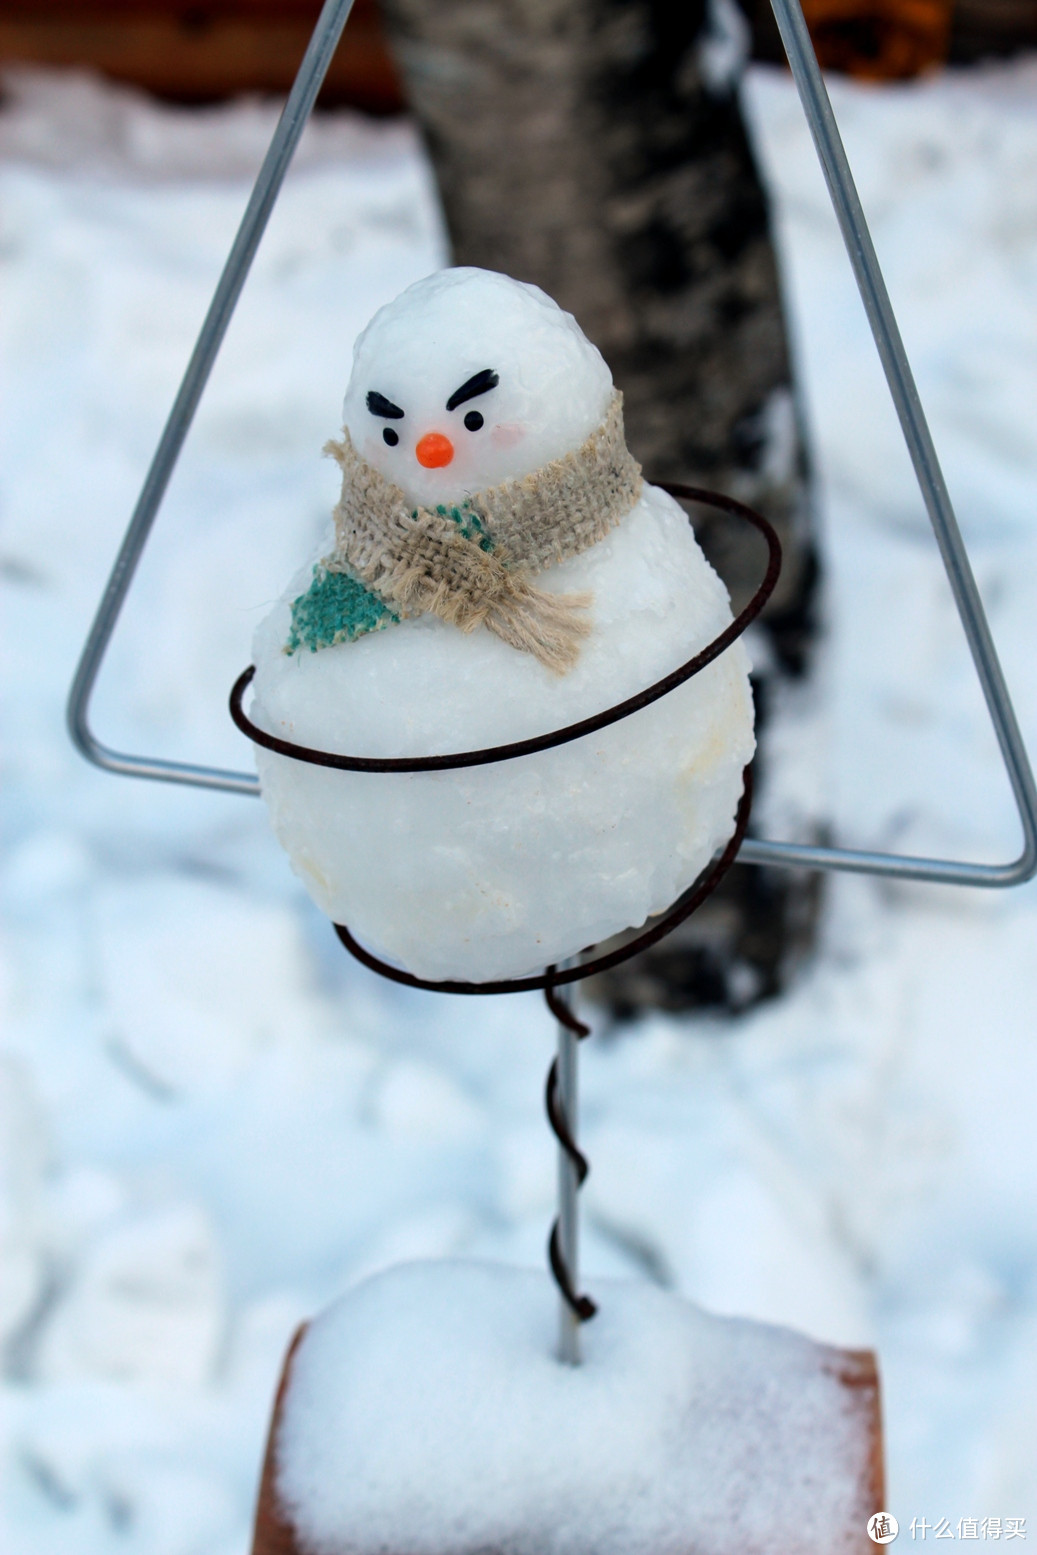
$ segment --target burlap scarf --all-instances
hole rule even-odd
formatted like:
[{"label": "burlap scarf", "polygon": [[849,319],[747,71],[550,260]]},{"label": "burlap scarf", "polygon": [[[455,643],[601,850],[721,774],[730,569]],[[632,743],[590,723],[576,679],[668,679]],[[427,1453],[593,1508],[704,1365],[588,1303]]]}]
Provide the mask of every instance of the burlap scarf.
[{"label": "burlap scarf", "polygon": [[590,628],[586,614],[590,594],[558,595],[536,588],[530,580],[537,573],[596,544],[630,511],[641,493],[641,472],[623,440],[622,396],[617,391],[600,426],[577,449],[518,480],[510,480],[449,506],[411,508],[403,492],[358,455],[347,433],[325,446],[343,469],[342,495],[334,512],[336,550],[319,565],[312,587],[293,605],[293,632],[287,650],[351,639],[404,617],[430,612],[468,632],[483,624],[514,648],[530,653],[557,674],[570,669]]}]

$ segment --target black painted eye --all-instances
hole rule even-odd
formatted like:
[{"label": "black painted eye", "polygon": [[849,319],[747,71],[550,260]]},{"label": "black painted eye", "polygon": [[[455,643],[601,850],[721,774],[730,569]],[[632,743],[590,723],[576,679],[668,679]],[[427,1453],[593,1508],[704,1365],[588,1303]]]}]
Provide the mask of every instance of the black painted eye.
[{"label": "black painted eye", "polygon": [[389,427],[383,428],[383,440],[388,446],[393,447],[397,445],[399,441],[399,437],[396,431]]},{"label": "black painted eye", "polygon": [[484,418],[480,412],[476,410],[472,410],[467,413],[464,418],[464,423],[465,428],[472,432],[480,430],[484,424]]}]

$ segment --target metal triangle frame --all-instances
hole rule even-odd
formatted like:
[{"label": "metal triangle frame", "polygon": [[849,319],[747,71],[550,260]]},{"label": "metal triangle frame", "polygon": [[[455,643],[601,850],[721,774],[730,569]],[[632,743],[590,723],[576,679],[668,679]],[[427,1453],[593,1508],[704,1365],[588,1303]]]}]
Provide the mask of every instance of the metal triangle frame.
[{"label": "metal triangle frame", "polygon": [[[1037,873],[1037,788],[967,554],[934,447],[799,0],[772,0],[773,9],[917,478],[976,669],[1017,806],[1024,846],[1015,861],[989,864],[747,838],[738,860],[762,864],[835,870],[951,884],[1002,888],[1022,883]],[[84,648],[69,697],[68,726],[73,743],[93,764],[115,773],[247,795],[259,794],[254,774],[113,751],[96,739],[88,723],[89,703],[107,647],[284,178],[352,8],[353,0],[326,0],[263,163],[155,453]]]}]

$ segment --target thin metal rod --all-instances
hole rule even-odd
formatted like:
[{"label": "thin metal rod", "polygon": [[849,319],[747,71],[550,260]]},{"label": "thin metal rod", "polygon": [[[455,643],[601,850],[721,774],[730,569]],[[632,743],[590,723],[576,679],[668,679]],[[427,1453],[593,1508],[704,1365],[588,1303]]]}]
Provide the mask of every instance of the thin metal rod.
[{"label": "thin metal rod", "polygon": [[261,168],[150,467],[87,640],[71,690],[67,713],[69,731],[74,744],[88,760],[109,771],[143,778],[181,783],[242,794],[259,793],[255,774],[120,753],[103,746],[93,735],[88,722],[89,703],[100,666],[119,614],[285,176],[352,7],[353,0],[326,0]]},{"label": "thin metal rod", "polygon": [[[559,1143],[557,1165],[558,1185],[558,1237],[559,1251],[573,1291],[580,1290],[578,1197],[580,1178],[577,1163],[569,1150]],[[570,1138],[578,1147],[578,1034],[560,1020],[557,1026],[558,1099]],[[559,1358],[564,1364],[579,1365],[582,1359],[581,1320],[564,1295],[560,1295],[558,1309],[559,1324],[558,1339]],[[571,985],[556,991],[557,1000],[572,1009],[575,994]]]},{"label": "thin metal rod", "polygon": [[590,1028],[576,1017],[571,992],[561,994],[554,978],[567,972],[580,972],[579,956],[563,964],[546,969],[551,979],[544,990],[546,1003],[558,1022],[558,1052],[549,1069],[545,1099],[549,1123],[559,1143],[558,1182],[559,1211],[552,1226],[548,1243],[548,1262],[560,1294],[558,1359],[564,1364],[579,1365],[581,1358],[579,1326],[591,1320],[598,1310],[595,1302],[579,1289],[579,1245],[578,1192],[589,1174],[589,1163],[579,1147],[576,1135],[578,1124],[578,1042],[590,1034]]},{"label": "thin metal rod", "polygon": [[[558,1140],[558,1251],[572,1291],[580,1290],[580,1185],[587,1168],[580,1169],[580,1032],[574,1022],[558,1019],[557,1104],[571,1148]],[[581,1317],[563,1293],[558,1298],[558,1358],[565,1365],[579,1365],[584,1354],[580,1342]],[[575,988],[570,985],[552,990],[552,1002],[572,1012],[575,1004]]]},{"label": "thin metal rod", "polygon": [[1027,845],[1019,859],[1002,865],[991,865],[869,850],[856,850],[747,838],[740,849],[738,862],[781,867],[798,867],[951,885],[996,888],[1013,887],[1031,878],[1035,868],[1029,841],[1031,833],[1024,818]]},{"label": "thin metal rod", "polygon": [[[1023,851],[1013,863],[1003,866],[951,864],[925,859],[900,859],[880,853],[843,851],[836,868],[987,886],[1003,886],[1022,882],[1037,872],[1037,788],[946,485],[799,0],[772,0],[773,10],[912,462],[978,675],[1018,809],[1023,833]],[[762,862],[831,865],[831,850],[799,848],[791,844],[747,843],[741,856]]]}]

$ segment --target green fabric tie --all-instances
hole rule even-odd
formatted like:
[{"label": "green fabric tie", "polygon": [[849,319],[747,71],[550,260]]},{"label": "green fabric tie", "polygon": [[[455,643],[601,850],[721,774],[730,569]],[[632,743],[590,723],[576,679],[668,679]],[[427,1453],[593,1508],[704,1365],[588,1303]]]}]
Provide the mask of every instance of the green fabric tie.
[{"label": "green fabric tie", "polygon": [[319,563],[314,569],[314,577],[307,591],[295,600],[291,608],[291,629],[286,648],[288,655],[305,646],[312,651],[350,641],[399,621],[400,617],[370,590],[347,573],[329,570]]}]

